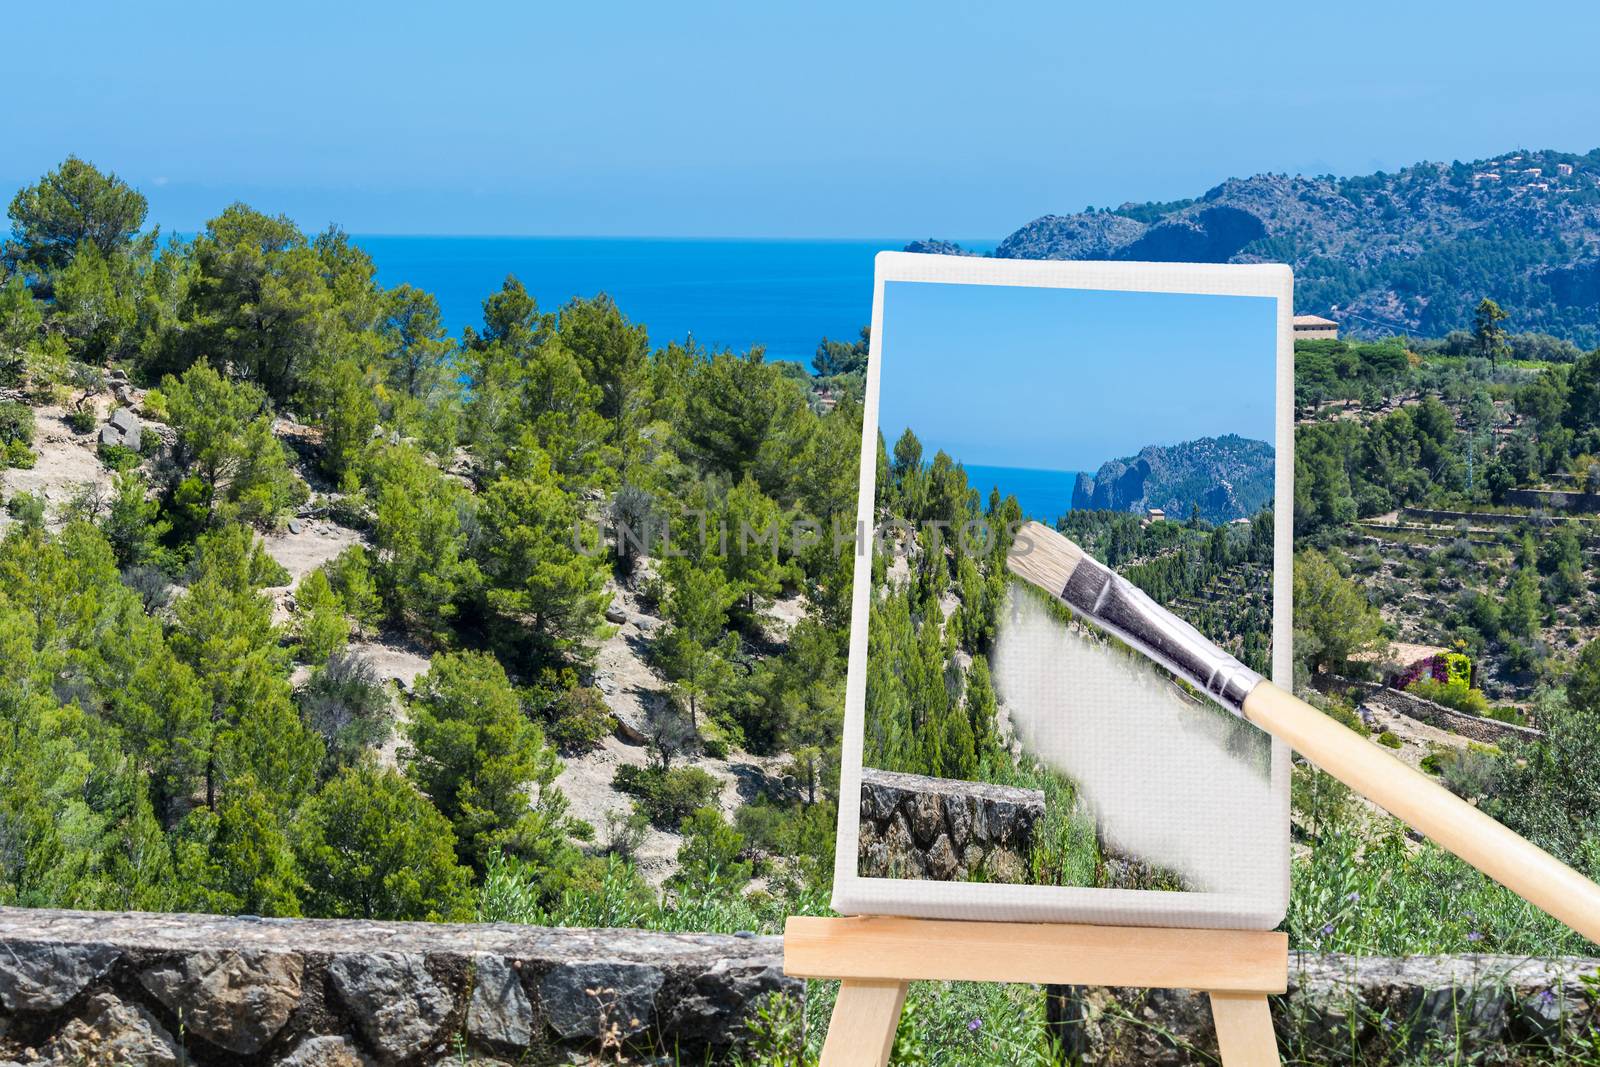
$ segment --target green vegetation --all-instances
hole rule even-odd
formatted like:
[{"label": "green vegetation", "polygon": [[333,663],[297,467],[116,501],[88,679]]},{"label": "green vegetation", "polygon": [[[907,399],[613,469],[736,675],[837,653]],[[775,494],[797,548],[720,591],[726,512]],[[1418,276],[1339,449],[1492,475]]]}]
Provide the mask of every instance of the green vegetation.
[{"label": "green vegetation", "polygon": [[[157,241],[137,190],[72,159],[18,195],[0,268],[0,467],[32,463],[36,406],[82,411],[116,369],[142,394],[141,415],[171,431],[144,456],[113,455],[111,490],[50,507],[38,493],[7,492],[0,562],[0,904],[11,905],[777,931],[784,915],[825,912],[832,870],[852,557],[791,533],[796,517],[854,516],[865,341],[821,343],[810,383],[764,357],[655,340],[604,295],[542,310],[514,278],[486,297],[482,324],[449,338],[428,293],[377,286],[370,260],[336,228],[314,236],[236,204],[191,239]],[[1336,719],[1367,730],[1342,694],[1398,640],[1463,650],[1469,673],[1413,686],[1431,699],[1539,729],[1489,748],[1428,752],[1427,765],[1452,788],[1589,873],[1600,873],[1600,612],[1592,517],[1530,493],[1600,489],[1600,352],[1580,354],[1488,324],[1478,337],[1301,345],[1296,393],[1296,671]],[[876,557],[867,763],[1043,788],[1052,807],[1032,861],[1036,880],[1089,885],[1097,875],[1093,828],[1071,820],[1071,783],[1013,760],[995,733],[991,667],[1006,545],[932,540],[922,524],[1019,519],[1014,500],[979,498],[956,463],[908,436],[878,445],[882,510],[908,524],[897,559]],[[1296,946],[1355,952],[1594,950],[1302,767],[1295,775],[1296,876],[1288,928]],[[1221,526],[1080,510],[1062,520],[1068,534],[1256,665],[1264,665],[1272,516]],[[574,819],[556,776],[618,727],[596,654],[621,596],[665,620],[626,637],[669,687],[643,723],[650,763],[616,771],[638,814],[598,828]],[[900,1040],[905,1060],[937,1046],[978,1062],[1052,1062],[1037,994],[1000,987],[919,986]],[[309,515],[363,542],[289,574],[262,539]],[[741,748],[771,770],[731,813],[708,758]],[[413,686],[380,681],[362,650],[375,637],[430,657]],[[631,859],[644,833],[675,834],[680,862],[663,884],[647,882]],[[813,1036],[830,998],[819,985],[808,1008]],[[770,1033],[799,1026],[774,1006]]]}]

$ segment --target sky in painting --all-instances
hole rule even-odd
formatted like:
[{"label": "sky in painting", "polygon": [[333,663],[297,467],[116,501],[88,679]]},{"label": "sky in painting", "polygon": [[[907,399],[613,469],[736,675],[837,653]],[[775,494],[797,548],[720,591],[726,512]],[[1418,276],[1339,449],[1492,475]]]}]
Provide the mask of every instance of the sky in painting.
[{"label": "sky in painting", "polygon": [[925,460],[941,447],[964,464],[1094,472],[1104,461],[1132,455],[1142,448],[1231,433],[1270,443],[1274,441],[1276,301],[1271,298],[902,282],[885,283],[878,425],[890,449],[908,425],[922,441]]},{"label": "sky in painting", "polygon": [[1585,151],[1596,146],[1600,93],[1592,56],[1600,10],[1591,0],[1553,0],[1531,16],[1492,3],[1299,5],[1250,0],[1225,5],[901,2],[531,4],[512,0],[442,4],[406,0],[237,4],[169,0],[10,4],[5,16],[6,66],[14,104],[0,114],[0,197],[35,179],[72,152],[116,172],[150,195],[154,223],[191,232],[236,198],[316,230],[335,220],[354,233],[998,238],[1041,213],[1197,195],[1225,178],[1263,172],[1361,174],[1423,160],[1473,159],[1523,146]]}]

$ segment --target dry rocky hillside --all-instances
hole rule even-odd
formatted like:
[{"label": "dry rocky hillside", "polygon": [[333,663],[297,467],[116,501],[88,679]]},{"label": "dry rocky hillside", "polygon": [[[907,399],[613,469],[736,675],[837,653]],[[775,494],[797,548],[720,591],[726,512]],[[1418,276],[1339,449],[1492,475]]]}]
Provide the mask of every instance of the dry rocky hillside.
[{"label": "dry rocky hillside", "polygon": [[[647,662],[648,638],[664,624],[644,603],[633,587],[652,571],[646,559],[633,584],[610,583],[609,633],[598,646],[592,678],[617,722],[617,730],[592,751],[568,758],[556,784],[568,798],[570,814],[594,827],[598,844],[607,845],[607,821],[620,820],[632,810],[633,799],[612,785],[618,765],[645,766],[649,760],[647,725],[651,706],[668,699],[666,680]],[[100,432],[132,410],[139,432],[168,437],[167,428],[151,420],[141,406],[145,391],[118,384],[117,393],[91,397],[83,403],[95,412],[95,429],[79,433],[66,423],[67,407],[55,404],[35,408],[37,461],[31,469],[0,469],[0,500],[29,493],[45,501],[47,529],[59,529],[75,503],[108,496],[114,476],[99,455]],[[262,537],[267,552],[288,574],[289,582],[264,590],[274,601],[274,617],[280,624],[289,620],[297,582],[353,545],[368,543],[364,535],[329,517],[337,509],[309,504]],[[352,641],[350,647],[394,693],[397,726],[378,752],[383,763],[398,764],[403,750],[404,695],[428,668],[429,650],[407,634],[381,633]],[[735,749],[724,758],[686,752],[674,765],[701,768],[720,782],[717,804],[726,815],[772,786],[781,775],[786,756],[755,756]],[[682,834],[650,826],[632,854],[639,871],[658,886],[674,871]],[[789,596],[769,606],[769,637],[776,642],[804,613],[803,597]],[[274,426],[279,438],[292,446],[302,441],[310,429],[282,418]],[[309,463],[301,461],[297,473],[315,487],[323,482]],[[0,507],[0,532],[15,521]],[[326,491],[322,500],[335,503],[340,494]],[[297,685],[310,673],[303,667],[296,674]]]}]

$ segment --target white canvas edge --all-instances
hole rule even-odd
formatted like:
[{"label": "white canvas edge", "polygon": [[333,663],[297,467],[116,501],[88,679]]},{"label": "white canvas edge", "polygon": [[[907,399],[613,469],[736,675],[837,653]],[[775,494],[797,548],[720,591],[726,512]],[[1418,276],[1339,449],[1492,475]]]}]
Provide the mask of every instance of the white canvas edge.
[{"label": "white canvas edge", "polygon": [[1271,747],[1271,782],[1279,818],[1280,883],[1252,896],[860,877],[857,872],[868,625],[870,599],[881,352],[885,282],[904,281],[1266,297],[1277,299],[1277,346],[1272,679],[1283,689],[1292,687],[1293,274],[1287,265],[1013,260],[882,251],[875,258],[875,278],[864,408],[846,695],[832,909],[842,915],[878,914],[929,918],[1206,928],[1273,929],[1284,920],[1289,900],[1289,806],[1290,750],[1275,738]]}]

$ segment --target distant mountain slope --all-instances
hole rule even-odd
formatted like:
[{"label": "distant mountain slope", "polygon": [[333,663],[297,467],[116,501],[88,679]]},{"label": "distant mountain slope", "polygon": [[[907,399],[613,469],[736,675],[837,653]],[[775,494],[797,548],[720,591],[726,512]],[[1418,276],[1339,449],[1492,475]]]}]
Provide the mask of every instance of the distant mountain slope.
[{"label": "distant mountain slope", "polygon": [[[1493,297],[1513,313],[1512,330],[1550,332],[1586,347],[1600,345],[1600,148],[1583,155],[1550,151],[1518,151],[1471,163],[1418,163],[1397,173],[1344,178],[1267,175],[1226,181],[1196,199],[1041,217],[1016,230],[997,247],[996,257],[1226,262],[1287,262],[1296,270],[1296,310],[1334,317],[1349,336],[1372,336],[1400,332],[1432,337],[1471,326],[1472,309],[1483,296]],[[934,251],[939,242],[919,242]]]},{"label": "distant mountain slope", "polygon": [[1092,476],[1079,473],[1071,501],[1074,509],[1137,511],[1160,507],[1173,519],[1186,519],[1196,506],[1204,519],[1217,523],[1250,516],[1271,501],[1274,487],[1274,450],[1270,444],[1233,435],[1202,438],[1170,446],[1146,446],[1135,456],[1108,461]]}]

